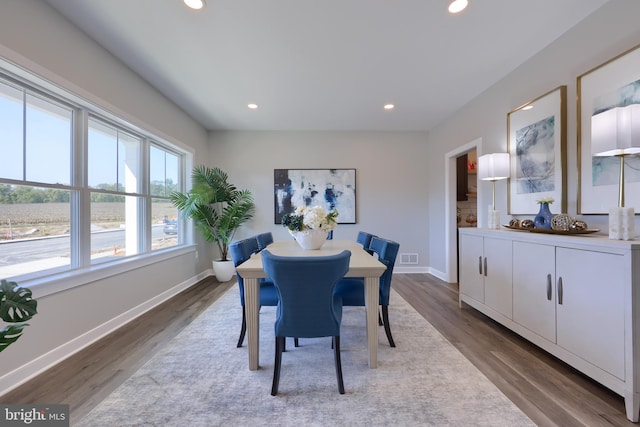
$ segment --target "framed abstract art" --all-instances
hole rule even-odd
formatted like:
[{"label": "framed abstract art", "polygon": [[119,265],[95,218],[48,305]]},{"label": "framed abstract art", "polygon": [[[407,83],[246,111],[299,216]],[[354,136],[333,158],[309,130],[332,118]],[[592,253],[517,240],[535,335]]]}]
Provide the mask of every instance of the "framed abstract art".
[{"label": "framed abstract art", "polygon": [[[578,196],[577,213],[582,214],[607,214],[610,208],[618,205],[618,192],[620,168],[620,159],[615,157],[600,157],[592,156],[591,143],[591,130],[592,116],[617,107],[624,107],[634,104],[640,104],[640,45],[639,45],[577,77],[577,113],[578,127],[577,131],[578,157]],[[625,162],[626,206],[635,208],[636,213],[640,211],[640,156],[627,156]]]},{"label": "framed abstract art", "polygon": [[298,206],[322,206],[328,211],[337,209],[339,214],[337,223],[348,224],[356,224],[356,169],[274,169],[274,215],[276,224],[280,224],[283,216],[294,211]]},{"label": "framed abstract art", "polygon": [[508,149],[510,160],[510,174],[508,198],[508,214],[513,215],[535,215],[539,207],[536,200],[553,198],[561,212],[566,212],[566,92],[566,86],[561,86],[527,103],[508,113],[507,118]]}]

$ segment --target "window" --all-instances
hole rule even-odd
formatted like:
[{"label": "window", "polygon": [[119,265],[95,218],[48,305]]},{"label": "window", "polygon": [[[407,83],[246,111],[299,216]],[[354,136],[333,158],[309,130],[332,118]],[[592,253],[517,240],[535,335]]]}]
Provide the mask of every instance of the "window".
[{"label": "window", "polygon": [[136,254],[143,250],[140,244],[141,238],[139,231],[142,219],[140,213],[143,206],[143,200],[140,196],[139,180],[141,167],[141,140],[112,125],[90,118],[88,129],[88,185],[91,189],[91,260],[108,261],[114,256]]},{"label": "window", "polygon": [[178,211],[170,202],[169,195],[174,191],[180,191],[179,183],[180,157],[156,145],[152,144],[150,148],[150,192],[153,197],[151,201],[152,233],[152,250],[159,249],[170,246],[178,245],[180,232]]},{"label": "window", "polygon": [[[10,83],[0,80],[0,144],[3,154],[0,158],[0,243],[0,277],[4,278],[40,270],[64,267],[68,268],[71,264],[70,225],[70,204],[72,189],[70,185],[72,146],[72,124],[75,110],[54,100]],[[12,242],[21,242],[18,247]]]},{"label": "window", "polygon": [[177,210],[171,205],[169,196],[172,191],[184,191],[181,180],[183,164],[186,154],[171,144],[90,105],[79,105],[63,93],[51,93],[15,76],[0,73],[0,234],[0,278],[19,280],[43,276],[61,271],[71,271],[109,262],[125,260],[127,256],[144,254],[182,244],[182,232]]},{"label": "window", "polygon": [[[0,156],[0,173],[3,178],[45,183],[70,185],[71,136],[73,113],[71,108],[56,104],[52,101],[33,94],[0,81],[0,127],[2,134],[2,156]],[[49,166],[55,164],[55,169]]]},{"label": "window", "polygon": [[0,278],[6,278],[48,269],[70,268],[71,263],[70,222],[70,190],[54,188],[46,188],[24,185],[14,185],[0,184]]}]

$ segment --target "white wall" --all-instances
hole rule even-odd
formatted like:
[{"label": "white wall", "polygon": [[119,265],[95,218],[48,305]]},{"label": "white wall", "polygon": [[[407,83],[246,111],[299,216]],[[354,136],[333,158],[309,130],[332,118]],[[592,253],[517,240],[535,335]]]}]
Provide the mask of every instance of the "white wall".
[{"label": "white wall", "polygon": [[428,229],[423,213],[427,211],[427,205],[430,201],[425,192],[427,172],[424,166],[426,162],[426,133],[314,132],[211,132],[212,153],[210,163],[228,171],[230,179],[237,187],[249,189],[255,197],[257,209],[254,220],[240,231],[239,237],[265,231],[272,231],[276,239],[291,238],[282,226],[274,224],[274,169],[291,169],[356,168],[356,194],[357,224],[340,224],[334,232],[334,239],[355,239],[358,231],[365,230],[399,242],[401,252],[420,253],[420,266],[404,266],[396,264],[396,271],[425,271],[428,264],[428,254],[426,248]]},{"label": "white wall", "polygon": [[[38,74],[47,80],[118,114],[132,123],[193,151],[196,158],[207,158],[209,149],[206,130],[200,126],[173,104],[44,3],[37,0],[3,0],[0,4],[0,56],[17,65]],[[184,250],[149,261],[129,264],[127,269],[112,269],[108,271],[94,271],[81,277],[70,277],[78,286],[62,292],[48,292],[45,296],[39,287],[31,287],[38,302],[38,315],[33,318],[21,339],[2,353],[0,367],[0,394],[105,333],[202,278],[211,267],[208,245],[200,244],[199,264],[194,260],[195,248]]]}]

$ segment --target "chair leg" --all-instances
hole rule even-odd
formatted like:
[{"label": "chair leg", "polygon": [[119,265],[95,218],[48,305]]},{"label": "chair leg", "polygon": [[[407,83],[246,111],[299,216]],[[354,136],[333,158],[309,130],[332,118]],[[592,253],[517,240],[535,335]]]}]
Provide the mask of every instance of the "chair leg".
[{"label": "chair leg", "polygon": [[378,318],[379,322],[379,326],[383,326],[383,324],[384,324],[379,311],[378,315],[379,314]]},{"label": "chair leg", "polygon": [[390,329],[388,314],[388,306],[383,304],[382,309],[382,314],[385,332],[391,347],[396,347]]},{"label": "chair leg", "polygon": [[283,349],[286,337],[275,336],[275,353],[274,372],[272,386],[271,395],[276,397],[278,390],[279,382],[281,367],[281,362]]},{"label": "chair leg", "polygon": [[243,342],[245,337],[246,329],[246,316],[245,309],[246,308],[242,307],[242,321],[241,330],[239,338],[237,345],[238,348],[242,347]]},{"label": "chair leg", "polygon": [[294,345],[295,347],[299,347],[299,342],[297,337],[294,337]]},{"label": "chair leg", "polygon": [[343,381],[343,376],[342,371],[340,351],[340,336],[334,336],[333,338],[334,356],[336,372],[338,384],[339,392],[340,394],[344,394],[345,392]]}]

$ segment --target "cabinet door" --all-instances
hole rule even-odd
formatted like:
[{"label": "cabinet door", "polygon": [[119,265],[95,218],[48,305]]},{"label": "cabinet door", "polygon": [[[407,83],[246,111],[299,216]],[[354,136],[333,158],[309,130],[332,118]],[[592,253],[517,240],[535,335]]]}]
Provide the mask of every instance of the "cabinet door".
[{"label": "cabinet door", "polygon": [[526,328],[552,342],[556,343],[555,282],[555,247],[551,246],[517,241],[513,243],[513,320]]},{"label": "cabinet door", "polygon": [[486,261],[484,275],[484,303],[488,306],[506,316],[510,319],[512,318],[512,241],[484,237],[484,254]]},{"label": "cabinet door", "polygon": [[557,344],[619,378],[624,380],[624,330],[624,286],[625,280],[623,255],[619,255],[564,248],[556,248],[556,273],[558,278],[557,309]]},{"label": "cabinet door", "polygon": [[465,295],[470,297],[477,301],[484,303],[483,256],[483,238],[479,236],[460,235],[459,248],[459,276],[460,292]]}]

